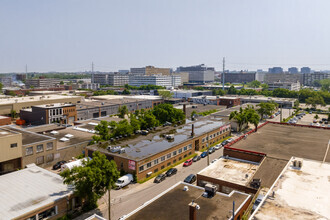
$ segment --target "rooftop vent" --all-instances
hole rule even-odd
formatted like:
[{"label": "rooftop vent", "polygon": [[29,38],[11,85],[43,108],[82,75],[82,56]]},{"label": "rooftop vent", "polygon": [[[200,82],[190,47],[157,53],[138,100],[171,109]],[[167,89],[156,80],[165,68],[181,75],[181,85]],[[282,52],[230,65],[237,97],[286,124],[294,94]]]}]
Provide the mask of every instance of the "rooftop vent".
[{"label": "rooftop vent", "polygon": [[299,169],[301,169],[303,164],[303,163],[302,159],[297,159],[293,160],[293,167]]},{"label": "rooftop vent", "polygon": [[188,186],[184,186],[183,191],[188,191],[189,190]]},{"label": "rooftop vent", "polygon": [[250,182],[250,186],[256,189],[260,187],[261,183],[261,179],[253,179],[251,183]]},{"label": "rooftop vent", "polygon": [[217,185],[207,184],[205,186],[205,193],[207,193],[207,197],[210,198],[211,198],[215,195],[218,190],[218,186]]}]

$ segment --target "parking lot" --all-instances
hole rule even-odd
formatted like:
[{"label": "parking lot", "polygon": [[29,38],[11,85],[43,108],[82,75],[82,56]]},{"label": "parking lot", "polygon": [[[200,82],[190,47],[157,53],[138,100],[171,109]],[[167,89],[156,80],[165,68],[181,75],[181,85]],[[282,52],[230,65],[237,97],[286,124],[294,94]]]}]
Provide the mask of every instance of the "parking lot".
[{"label": "parking lot", "polygon": [[[248,136],[247,139],[240,141],[232,146],[238,148],[266,153],[269,156],[288,160],[293,156],[322,161],[325,155],[329,139],[330,139],[330,131],[325,129],[313,128],[297,127],[290,125],[268,124],[259,129],[257,133],[254,133]],[[330,156],[328,153],[325,160],[330,163]]]}]

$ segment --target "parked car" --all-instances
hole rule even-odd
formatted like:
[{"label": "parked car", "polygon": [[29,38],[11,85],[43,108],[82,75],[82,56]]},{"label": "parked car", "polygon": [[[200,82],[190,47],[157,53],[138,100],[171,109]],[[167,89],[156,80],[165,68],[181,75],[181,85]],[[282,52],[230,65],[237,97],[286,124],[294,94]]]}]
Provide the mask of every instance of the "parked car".
[{"label": "parked car", "polygon": [[217,150],[221,148],[221,144],[218,144],[214,146],[215,150]]},{"label": "parked car", "polygon": [[64,161],[60,161],[53,165],[53,170],[57,170],[57,169],[61,168],[62,165],[66,163],[66,161],[62,160]]},{"label": "parked car", "polygon": [[193,162],[192,159],[188,159],[188,160],[184,162],[183,166],[185,167],[186,166],[190,166],[192,163]]},{"label": "parked car", "polygon": [[165,122],[163,125],[163,127],[172,125],[172,123],[170,122]]},{"label": "parked car", "polygon": [[201,158],[202,157],[198,155],[196,156],[192,159],[194,163],[195,162],[196,162],[200,160]]},{"label": "parked car", "polygon": [[131,174],[127,174],[123,176],[118,179],[115,184],[117,186],[117,190],[118,189],[122,188],[131,183],[134,181],[133,175]]},{"label": "parked car", "polygon": [[177,169],[176,168],[172,168],[170,169],[165,173],[167,177],[171,176],[177,173]]},{"label": "parked car", "polygon": [[164,174],[160,174],[155,178],[154,183],[159,183],[163,181],[164,179],[165,181],[166,175]]},{"label": "parked car", "polygon": [[191,174],[185,178],[184,181],[184,182],[192,184],[190,183],[192,183],[196,181],[196,175],[192,174]]},{"label": "parked car", "polygon": [[227,140],[226,140],[222,142],[221,145],[224,146],[229,143]]},{"label": "parked car", "polygon": [[228,144],[229,143],[235,140],[232,138],[228,138],[230,139],[227,139]]},{"label": "parked car", "polygon": [[209,152],[208,150],[209,154],[213,154],[211,153],[215,152],[215,148],[213,147],[209,148]]},{"label": "parked car", "polygon": [[142,130],[141,133],[143,135],[147,135],[149,132],[146,130]]},{"label": "parked car", "polygon": [[263,195],[258,195],[258,196],[253,205],[252,209],[253,211],[256,210],[256,209],[264,197]]},{"label": "parked car", "polygon": [[205,150],[203,153],[202,151],[201,158],[202,158],[206,157],[208,154],[207,150],[206,152]]}]

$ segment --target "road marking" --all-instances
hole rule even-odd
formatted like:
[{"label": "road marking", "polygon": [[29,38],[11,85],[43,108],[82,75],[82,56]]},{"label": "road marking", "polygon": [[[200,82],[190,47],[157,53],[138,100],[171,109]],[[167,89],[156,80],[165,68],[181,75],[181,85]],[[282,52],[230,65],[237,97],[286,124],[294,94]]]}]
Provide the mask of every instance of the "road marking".
[{"label": "road marking", "polygon": [[325,162],[328,152],[330,143],[330,139],[328,142],[328,145],[325,153],[324,158],[322,162],[323,164]]}]

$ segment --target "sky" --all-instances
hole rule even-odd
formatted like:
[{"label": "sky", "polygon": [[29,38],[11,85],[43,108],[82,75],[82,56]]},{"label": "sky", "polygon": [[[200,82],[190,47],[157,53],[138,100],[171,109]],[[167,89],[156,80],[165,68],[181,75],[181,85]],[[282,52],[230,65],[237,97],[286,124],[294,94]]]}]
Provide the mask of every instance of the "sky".
[{"label": "sky", "polygon": [[29,72],[68,71],[90,71],[92,61],[96,71],[114,71],[149,65],[174,68],[184,66],[203,64],[214,67],[218,70],[222,70],[222,58],[226,57],[226,70],[247,70],[266,69],[273,66],[292,67],[309,66],[316,70],[330,69],[330,0],[120,0],[116,1],[108,0],[0,0],[0,73],[11,72],[24,72],[26,64]]}]

